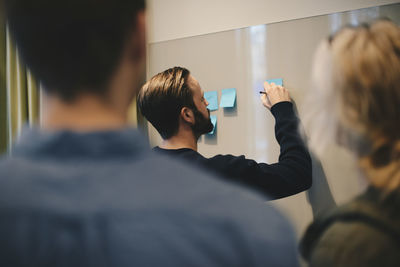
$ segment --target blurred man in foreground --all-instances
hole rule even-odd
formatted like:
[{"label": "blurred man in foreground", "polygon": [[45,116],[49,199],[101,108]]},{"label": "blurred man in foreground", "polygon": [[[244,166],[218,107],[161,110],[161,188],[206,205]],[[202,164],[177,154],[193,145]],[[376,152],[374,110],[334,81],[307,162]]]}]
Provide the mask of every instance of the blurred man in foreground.
[{"label": "blurred man in foreground", "polygon": [[23,58],[33,73],[46,87],[46,111],[42,128],[26,129],[20,140],[13,148],[13,155],[0,160],[0,266],[237,266],[293,266],[297,264],[293,233],[286,220],[270,206],[264,205],[257,196],[151,152],[143,138],[134,130],[127,127],[127,109],[138,88],[144,74],[145,50],[144,1],[71,0],[67,1],[41,0],[5,0],[8,25]]}]

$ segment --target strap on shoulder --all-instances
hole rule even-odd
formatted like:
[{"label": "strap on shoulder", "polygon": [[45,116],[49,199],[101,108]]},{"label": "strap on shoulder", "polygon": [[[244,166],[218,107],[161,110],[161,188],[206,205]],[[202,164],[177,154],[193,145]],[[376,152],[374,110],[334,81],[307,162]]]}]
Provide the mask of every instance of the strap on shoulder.
[{"label": "strap on shoulder", "polygon": [[308,228],[304,237],[300,244],[300,251],[302,255],[305,259],[309,259],[310,255],[322,234],[333,224],[336,222],[356,222],[365,224],[372,228],[377,230],[386,235],[394,241],[400,249],[400,230],[395,228],[383,219],[368,213],[359,211],[340,211],[333,214],[325,218],[318,223],[312,225]]}]

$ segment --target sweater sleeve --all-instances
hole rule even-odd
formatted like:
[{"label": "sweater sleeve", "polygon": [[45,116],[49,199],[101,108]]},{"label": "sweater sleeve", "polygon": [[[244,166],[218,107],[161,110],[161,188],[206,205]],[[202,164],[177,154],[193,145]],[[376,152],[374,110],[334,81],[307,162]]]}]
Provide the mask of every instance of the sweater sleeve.
[{"label": "sweater sleeve", "polygon": [[247,159],[243,156],[222,155],[218,155],[208,160],[208,164],[227,178],[249,186],[266,194],[273,199],[285,197],[296,194],[308,189],[312,183],[312,172],[311,159],[307,149],[298,131],[299,121],[293,110],[293,104],[289,102],[280,102],[272,107],[271,112],[276,119],[275,130],[276,138],[280,146],[280,154],[278,162],[273,164],[259,163],[253,160]]}]

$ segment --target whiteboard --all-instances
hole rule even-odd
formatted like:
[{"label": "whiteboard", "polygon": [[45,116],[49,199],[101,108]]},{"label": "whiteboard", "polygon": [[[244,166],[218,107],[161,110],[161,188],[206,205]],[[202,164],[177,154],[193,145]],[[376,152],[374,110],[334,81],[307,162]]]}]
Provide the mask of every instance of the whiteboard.
[{"label": "whiteboard", "polygon": [[[274,120],[270,112],[263,107],[259,99],[259,94],[264,80],[272,78],[283,78],[284,84],[299,108],[300,118],[302,117],[301,107],[310,84],[310,74],[313,55],[320,40],[347,24],[357,24],[373,20],[380,17],[387,17],[400,25],[400,4],[390,5],[357,10],[251,27],[163,42],[153,43],[148,46],[148,78],[170,67],[181,66],[188,68],[200,84],[204,91],[218,91],[219,99],[223,88],[237,88],[237,97],[236,106],[231,109],[219,109],[210,113],[217,116],[217,128],[214,136],[203,136],[199,141],[199,152],[207,157],[222,154],[242,155],[260,162],[272,163],[278,161],[279,147],[274,136]],[[332,145],[320,159],[322,166],[315,160],[313,169],[314,175],[313,187],[307,192],[271,202],[277,206],[291,219],[298,235],[301,235],[316,213],[332,207],[334,201],[339,204],[349,200],[365,188],[366,183],[359,174],[351,154],[337,146]],[[161,140],[157,132],[152,126],[148,125],[149,142],[154,146],[160,144]]]}]

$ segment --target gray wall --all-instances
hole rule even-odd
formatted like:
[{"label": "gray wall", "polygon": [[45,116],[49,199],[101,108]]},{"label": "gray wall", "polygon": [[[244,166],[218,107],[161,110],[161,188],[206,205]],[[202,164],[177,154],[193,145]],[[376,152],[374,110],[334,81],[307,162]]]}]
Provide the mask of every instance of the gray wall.
[{"label": "gray wall", "polygon": [[[206,35],[150,44],[148,48],[148,77],[173,66],[183,66],[189,68],[194,76],[198,79],[204,91],[218,90],[219,96],[223,88],[237,88],[237,100],[235,108],[228,110],[220,109],[211,113],[218,116],[217,129],[214,136],[204,136],[200,139],[199,152],[206,156],[221,154],[244,155],[249,158],[269,163],[277,161],[280,152],[274,134],[274,121],[272,115],[260,103],[258,90],[262,89],[263,81],[270,78],[284,78],[284,87],[287,87],[300,110],[301,117],[301,107],[310,84],[310,73],[313,54],[320,40],[346,24],[354,24],[372,20],[379,17],[389,17],[400,25],[400,4],[396,4],[347,12],[257,26]],[[309,192],[272,202],[283,210],[293,222],[298,233],[302,233],[315,214],[333,206],[334,200],[339,204],[350,199],[365,187],[365,182],[360,176],[351,155],[333,144],[321,159],[322,167],[318,160],[314,160],[314,186]],[[157,132],[149,124],[149,137],[152,145],[157,145],[161,140]]]}]

